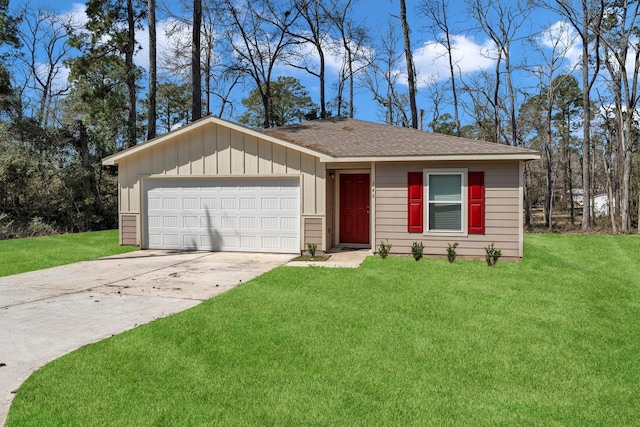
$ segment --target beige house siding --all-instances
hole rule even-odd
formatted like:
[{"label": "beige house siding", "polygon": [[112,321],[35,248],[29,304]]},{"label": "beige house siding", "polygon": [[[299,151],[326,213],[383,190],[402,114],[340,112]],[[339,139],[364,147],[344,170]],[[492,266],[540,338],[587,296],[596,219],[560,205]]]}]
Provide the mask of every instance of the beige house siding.
[{"label": "beige house siding", "polygon": [[[241,132],[216,123],[209,123],[169,139],[146,150],[142,150],[118,162],[119,186],[119,208],[121,225],[126,220],[129,228],[126,241],[130,243],[131,224],[136,223],[137,245],[141,240],[141,187],[145,177],[210,177],[275,176],[300,176],[301,213],[303,224],[307,216],[324,217],[326,208],[326,185],[325,164],[315,157]],[[127,244],[122,233],[120,244]],[[304,234],[301,239],[301,247],[306,240]],[[300,233],[304,233],[304,226]]]},{"label": "beige house siding", "polygon": [[120,220],[120,240],[122,245],[135,246],[139,244],[137,232],[137,215],[121,215]]},{"label": "beige house siding", "polygon": [[[335,204],[334,200],[335,194],[334,188],[335,186],[335,171],[331,171],[328,176],[326,180],[326,241],[326,251],[334,246],[334,231],[335,227],[334,222],[335,213],[334,208]],[[332,178],[330,175],[332,172],[334,175]]]},{"label": "beige house siding", "polygon": [[[380,241],[388,239],[393,246],[392,253],[411,253],[411,246],[414,241],[422,242],[425,246],[424,254],[445,256],[448,243],[459,242],[457,253],[462,256],[484,256],[484,247],[493,242],[505,257],[522,257],[521,243],[522,228],[520,196],[520,161],[501,162],[423,162],[401,163],[376,163],[375,231],[376,241],[373,246],[377,246]],[[464,168],[470,171],[485,171],[485,234],[451,235],[441,235],[407,232],[408,209],[407,204],[407,172],[419,172],[432,168]]]},{"label": "beige house siding", "polygon": [[317,244],[318,249],[323,248],[323,217],[308,217],[304,219],[304,249],[306,249],[308,243],[313,243]]}]

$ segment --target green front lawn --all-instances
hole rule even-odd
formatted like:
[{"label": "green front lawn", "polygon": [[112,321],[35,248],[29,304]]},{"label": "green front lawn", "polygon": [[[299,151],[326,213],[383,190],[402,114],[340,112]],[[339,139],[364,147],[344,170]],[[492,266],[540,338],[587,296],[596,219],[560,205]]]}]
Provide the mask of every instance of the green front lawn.
[{"label": "green front lawn", "polygon": [[640,236],[527,235],[523,263],[500,262],[493,269],[478,261],[458,261],[450,266],[445,259],[368,258],[359,270],[281,267],[197,307],[81,349],[50,364],[32,375],[16,394],[7,425],[419,425],[633,425],[640,417]]},{"label": "green front lawn", "polygon": [[102,231],[17,239],[0,241],[0,277],[93,259],[137,250],[137,247],[118,246],[118,230]]}]

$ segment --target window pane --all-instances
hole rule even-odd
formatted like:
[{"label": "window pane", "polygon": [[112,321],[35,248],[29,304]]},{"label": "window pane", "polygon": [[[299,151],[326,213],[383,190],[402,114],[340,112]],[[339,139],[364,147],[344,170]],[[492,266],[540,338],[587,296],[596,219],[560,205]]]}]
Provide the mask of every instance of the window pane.
[{"label": "window pane", "polygon": [[430,174],[429,177],[429,201],[453,201],[460,202],[462,199],[462,179],[461,175],[457,174],[440,175]]},{"label": "window pane", "polygon": [[443,204],[429,203],[429,230],[444,231],[446,230],[451,231],[461,231],[462,225],[462,210],[460,204]]}]

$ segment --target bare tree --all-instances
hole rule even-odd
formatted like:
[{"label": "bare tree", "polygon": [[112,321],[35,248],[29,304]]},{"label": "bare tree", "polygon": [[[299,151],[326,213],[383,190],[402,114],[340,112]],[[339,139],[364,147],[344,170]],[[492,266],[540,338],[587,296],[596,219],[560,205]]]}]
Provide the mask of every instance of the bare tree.
[{"label": "bare tree", "polygon": [[[231,52],[227,52],[230,56],[224,56],[225,50],[219,48],[222,43],[221,31],[222,9],[217,3],[203,6],[202,12],[201,33],[201,53],[200,57],[201,77],[204,87],[204,111],[208,114],[216,114],[219,118],[233,113],[233,104],[231,97],[234,88],[241,79],[241,74],[231,68],[232,59],[230,58]],[[186,17],[176,14],[175,8],[165,8],[164,12],[169,18],[166,32],[170,43],[162,57],[163,70],[173,76],[173,80],[179,80],[185,82],[191,82],[191,65],[192,61],[191,48],[191,32],[193,23],[190,17]],[[191,10],[191,4],[183,0],[182,4],[183,10]],[[220,101],[216,107],[213,97]],[[213,112],[217,107],[217,112]]]},{"label": "bare tree", "polygon": [[341,115],[341,109],[343,102],[343,92],[346,81],[349,81],[349,100],[348,105],[349,111],[348,116],[354,118],[354,97],[355,75],[366,67],[367,62],[365,59],[365,44],[368,38],[366,29],[362,26],[357,24],[350,18],[351,8],[354,1],[348,0],[340,4],[340,0],[336,0],[331,6],[332,12],[330,15],[332,19],[340,37],[343,57],[343,61],[337,85],[337,97],[338,115]]},{"label": "bare tree", "polygon": [[406,94],[399,94],[396,89],[399,77],[398,69],[404,52],[398,52],[396,48],[399,41],[395,26],[390,24],[388,28],[387,34],[380,38],[380,45],[375,57],[370,58],[367,71],[363,76],[364,84],[372,94],[374,99],[382,108],[384,112],[385,122],[390,125],[401,125],[407,127],[410,125],[410,119],[407,113],[408,101]]},{"label": "bare tree", "polygon": [[[331,21],[329,12],[323,5],[322,0],[298,0],[295,5],[301,19],[297,22],[303,21],[303,25],[299,28],[290,30],[290,34],[294,39],[298,39],[301,47],[292,57],[292,61],[287,61],[292,67],[302,69],[319,80],[320,96],[320,117],[323,118],[327,117],[326,105],[325,52],[325,47],[328,42],[327,38],[331,28]],[[319,63],[316,65],[305,49],[305,45],[311,45],[316,52]]]},{"label": "bare tree", "polygon": [[601,32],[600,37],[603,48],[603,57],[610,76],[614,92],[615,106],[615,119],[619,144],[623,160],[621,210],[621,231],[626,234],[631,226],[631,179],[633,164],[633,153],[637,138],[638,102],[638,83],[640,72],[640,50],[637,45],[637,37],[640,3],[625,0],[614,4],[610,4],[606,9],[603,25],[598,26]]},{"label": "bare tree", "polygon": [[134,60],[134,55],[136,51],[137,45],[135,34],[137,17],[134,8],[134,0],[127,0],[127,42],[124,47],[125,53],[126,78],[125,79],[128,90],[129,101],[128,110],[128,146],[134,146],[137,142],[137,89],[136,85],[137,73],[137,69]]},{"label": "bare tree", "polygon": [[148,20],[149,42],[149,80],[148,103],[148,124],[147,139],[153,139],[156,135],[157,111],[156,99],[157,97],[157,46],[156,23],[156,0],[148,0]]},{"label": "bare tree", "polygon": [[503,135],[501,128],[503,124],[504,100],[499,94],[499,76],[485,71],[482,71],[473,75],[466,76],[461,91],[469,97],[470,102],[462,104],[462,107],[469,116],[474,118],[475,133],[474,137],[481,140],[499,143]]},{"label": "bare tree", "polygon": [[460,127],[459,108],[456,77],[456,68],[457,64],[454,63],[453,52],[453,44],[451,38],[452,33],[449,22],[449,14],[448,3],[444,0],[423,0],[421,4],[421,12],[430,22],[430,28],[436,41],[445,48],[447,58],[453,106],[455,125],[455,132],[457,136],[461,135]]},{"label": "bare tree", "polygon": [[264,110],[264,127],[268,128],[271,124],[271,83],[275,66],[283,60],[293,42],[289,29],[298,16],[293,3],[289,2],[276,2],[272,0],[261,0],[257,1],[245,0],[241,1],[225,0],[224,5],[228,19],[227,25],[227,38],[231,49],[236,57],[236,62],[231,68],[238,72],[245,75],[254,82],[262,99]]},{"label": "bare tree", "polygon": [[201,77],[201,33],[202,11],[202,0],[194,0],[193,5],[192,39],[191,53],[192,87],[192,119],[195,120],[199,119],[202,115],[202,106],[201,102],[202,98]]},{"label": "bare tree", "polygon": [[[598,54],[600,39],[598,32],[592,31],[601,25],[604,8],[600,5],[598,0],[580,0],[576,2],[572,0],[556,0],[555,6],[547,6],[568,20],[577,32],[582,43],[582,55],[581,59],[583,100],[583,133],[582,150],[583,160],[582,169],[583,191],[583,207],[582,230],[586,231],[590,229],[592,221],[591,216],[591,196],[592,192],[591,175],[592,162],[591,157],[591,119],[592,115],[591,102],[591,92],[600,70],[600,58]],[[592,71],[591,66],[592,59],[595,65]]]},{"label": "bare tree", "polygon": [[[44,128],[50,125],[55,104],[59,98],[65,95],[69,89],[66,83],[60,85],[60,79],[63,68],[63,63],[72,49],[69,43],[69,29],[74,27],[71,16],[59,15],[41,9],[37,10],[26,9],[21,12],[24,19],[18,35],[25,50],[25,55],[16,56],[26,68],[25,84],[28,89],[36,92],[39,99],[36,101],[35,114],[39,124]],[[26,91],[23,91],[23,108],[26,103]]]},{"label": "bare tree", "polygon": [[558,34],[554,29],[546,28],[539,37],[530,37],[529,42],[533,49],[540,55],[543,63],[535,65],[529,70],[537,79],[539,83],[540,100],[544,105],[544,111],[543,160],[546,174],[546,186],[544,208],[545,224],[551,230],[553,225],[552,216],[554,196],[553,192],[554,184],[554,163],[553,159],[554,151],[552,146],[554,134],[552,129],[553,115],[558,90],[570,76],[569,74],[560,75],[560,70],[566,68],[566,61],[567,55],[574,45],[574,41],[564,26]]},{"label": "bare tree", "polygon": [[[517,31],[527,19],[528,13],[520,4],[502,0],[467,0],[471,14],[478,22],[481,28],[491,39],[494,43],[496,48],[495,67],[495,85],[493,89],[494,125],[496,133],[495,139],[497,143],[503,140],[514,145],[518,145],[517,121],[516,117],[517,103],[515,89],[512,78],[514,67],[511,61],[511,46]],[[508,102],[505,106],[507,113],[509,127],[512,133],[508,138],[503,135],[503,130],[500,121],[501,90],[502,84],[501,78],[504,73]]]},{"label": "bare tree", "polygon": [[407,71],[408,89],[411,117],[411,127],[417,129],[419,124],[416,101],[416,94],[417,90],[416,85],[416,76],[412,52],[410,37],[410,30],[407,19],[406,5],[405,0],[400,0],[400,6],[401,12],[400,16],[403,32],[405,58]]}]

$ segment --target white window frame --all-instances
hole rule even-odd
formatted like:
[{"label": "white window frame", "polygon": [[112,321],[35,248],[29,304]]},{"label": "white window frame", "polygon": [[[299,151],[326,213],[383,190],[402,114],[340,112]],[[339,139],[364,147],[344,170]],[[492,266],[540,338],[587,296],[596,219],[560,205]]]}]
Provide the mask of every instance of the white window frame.
[{"label": "white window frame", "polygon": [[[424,192],[423,196],[424,204],[424,235],[453,236],[468,236],[468,191],[467,187],[468,177],[468,168],[430,168],[423,170],[423,181]],[[429,230],[429,224],[430,206],[429,193],[430,175],[459,175],[461,178],[461,198],[460,202],[461,208],[461,230]]]}]

